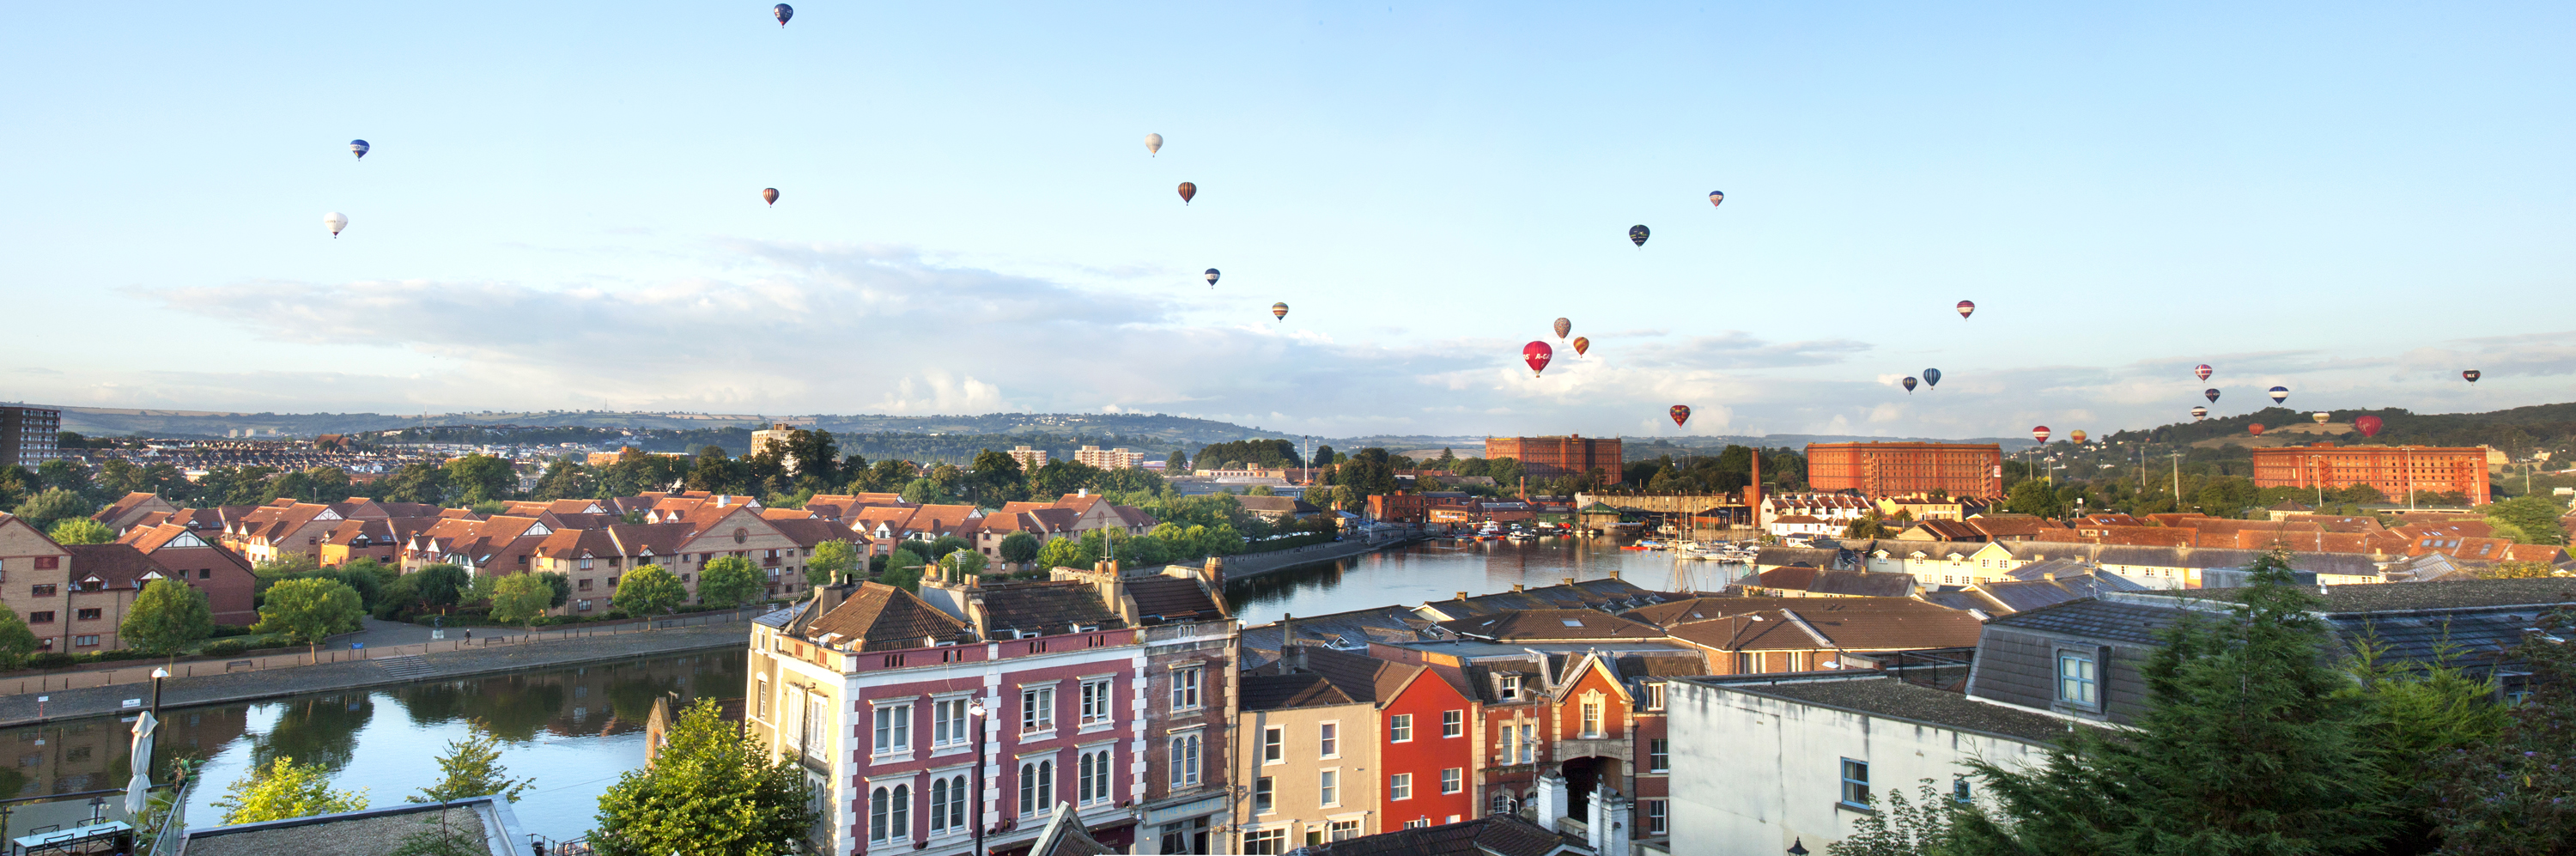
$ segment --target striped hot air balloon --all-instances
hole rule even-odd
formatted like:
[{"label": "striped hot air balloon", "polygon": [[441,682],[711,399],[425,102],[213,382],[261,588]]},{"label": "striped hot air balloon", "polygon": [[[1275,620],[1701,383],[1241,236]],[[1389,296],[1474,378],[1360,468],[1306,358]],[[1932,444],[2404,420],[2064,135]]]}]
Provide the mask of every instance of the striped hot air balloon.
[{"label": "striped hot air balloon", "polygon": [[1270,310],[1276,319],[1283,321],[1285,316],[1289,311],[1289,305],[1283,302],[1276,302]]},{"label": "striped hot air balloon", "polygon": [[2043,444],[2048,441],[2052,434],[2051,430],[2048,426],[2040,425],[2033,428],[2031,432],[2034,439],[2038,442]]},{"label": "striped hot air balloon", "polygon": [[1972,301],[1966,300],[1961,300],[1956,305],[1956,310],[1964,320],[1968,319],[1976,309],[1976,305]]}]

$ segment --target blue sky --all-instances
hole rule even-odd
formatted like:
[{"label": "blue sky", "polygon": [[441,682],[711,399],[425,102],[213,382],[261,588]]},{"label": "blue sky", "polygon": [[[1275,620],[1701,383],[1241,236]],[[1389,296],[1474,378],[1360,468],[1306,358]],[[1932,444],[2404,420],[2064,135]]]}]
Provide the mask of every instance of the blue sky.
[{"label": "blue sky", "polygon": [[[2017,434],[2033,422],[2100,432],[2177,420],[2201,400],[2191,364],[2216,364],[2221,414],[2250,409],[2277,382],[2299,407],[2476,410],[2560,400],[2576,363],[2562,301],[2571,271],[2571,8],[2564,5],[2065,6],[1324,4],[1210,7],[812,3],[782,30],[761,3],[25,6],[0,35],[2,289],[22,320],[0,343],[1,397],[75,405],[288,411],[611,408],[797,413],[1139,410],[1190,414],[1307,433],[1671,433],[1667,405],[1693,405],[1692,433]],[[1563,314],[1594,348],[1532,380],[1517,353]],[[1930,365],[1945,382],[1909,396],[1893,383]],[[329,210],[353,221],[337,241],[319,223]]]}]

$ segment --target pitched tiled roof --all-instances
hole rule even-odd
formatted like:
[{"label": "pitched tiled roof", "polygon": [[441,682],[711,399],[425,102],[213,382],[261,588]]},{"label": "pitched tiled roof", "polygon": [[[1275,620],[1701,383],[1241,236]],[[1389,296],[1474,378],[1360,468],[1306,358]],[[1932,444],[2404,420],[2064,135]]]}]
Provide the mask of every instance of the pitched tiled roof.
[{"label": "pitched tiled roof", "polygon": [[1748,614],[1763,618],[1733,617],[1677,624],[1669,629],[1672,636],[1702,645],[1726,650],[1791,649],[1894,650],[1965,647],[1977,644],[1980,621],[1972,615],[1910,598],[1872,598],[1840,597],[1795,599],[1776,607]]},{"label": "pitched tiled roof", "polygon": [[2058,635],[2139,644],[2160,644],[2158,632],[2178,622],[2185,615],[2181,610],[2096,599],[2083,599],[1995,618],[1989,622],[1992,626],[2016,628]]},{"label": "pitched tiled roof", "polygon": [[84,582],[95,579],[109,589],[132,589],[142,586],[146,574],[163,573],[162,567],[134,545],[119,543],[62,545],[70,554],[70,570],[73,582]]},{"label": "pitched tiled roof", "polygon": [[1033,582],[991,586],[981,589],[986,636],[995,636],[1015,631],[1049,635],[1071,633],[1073,625],[1094,626],[1105,629],[1125,627],[1123,620],[1105,604],[1090,583],[1070,582]]},{"label": "pitched tiled roof", "polygon": [[1350,700],[1382,705],[1391,702],[1404,687],[1424,671],[1422,667],[1383,660],[1363,655],[1303,645],[1303,662],[1298,664],[1303,671],[1309,671],[1327,680]]},{"label": "pitched tiled roof", "polygon": [[1994,614],[2032,610],[2087,597],[2096,597],[2106,591],[2140,591],[2143,586],[2114,574],[2062,575],[2053,579],[2002,581],[1976,584],[1972,589],[1986,597],[2001,608],[1988,611]]},{"label": "pitched tiled roof", "polygon": [[823,519],[798,519],[794,520],[769,520],[770,525],[783,535],[794,541],[802,548],[809,549],[826,541],[845,541],[857,545],[868,544],[870,540],[838,521]]},{"label": "pitched tiled roof", "polygon": [[1360,703],[1341,692],[1334,684],[1319,674],[1306,673],[1289,675],[1245,674],[1238,679],[1239,706],[1244,710],[1269,710]]},{"label": "pitched tiled roof", "polygon": [[1653,625],[1592,610],[1541,609],[1517,611],[1475,616],[1443,622],[1439,626],[1461,636],[1499,640],[1603,639],[1648,639],[1664,637],[1664,632]]},{"label": "pitched tiled roof", "polygon": [[1124,582],[1128,595],[1136,602],[1138,613],[1151,623],[1153,616],[1160,616],[1163,622],[1202,621],[1223,618],[1223,613],[1198,580],[1177,577],[1158,576],[1130,578]]},{"label": "pitched tiled roof", "polygon": [[155,492],[129,492],[104,509],[92,515],[92,519],[102,523],[112,521],[131,513],[139,506],[161,499]]},{"label": "pitched tiled roof", "polygon": [[880,583],[864,582],[850,588],[845,599],[838,606],[808,623],[803,631],[808,638],[819,639],[828,634],[840,634],[831,643],[849,647],[855,640],[860,651],[898,650],[925,646],[935,641],[958,641],[966,623],[927,604],[909,591]]},{"label": "pitched tiled roof", "polygon": [[1621,616],[1654,625],[1663,626],[1718,617],[1729,613],[1729,604],[1740,606],[1748,598],[1691,598],[1643,606],[1622,612]]}]

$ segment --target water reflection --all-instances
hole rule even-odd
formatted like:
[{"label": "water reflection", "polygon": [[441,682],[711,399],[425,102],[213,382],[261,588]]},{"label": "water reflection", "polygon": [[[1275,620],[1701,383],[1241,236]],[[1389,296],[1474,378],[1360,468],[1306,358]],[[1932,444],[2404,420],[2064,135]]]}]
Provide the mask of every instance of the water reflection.
[{"label": "water reflection", "polygon": [[1504,541],[1430,542],[1229,583],[1226,592],[1239,617],[1257,626],[1278,620],[1282,614],[1322,615],[1389,605],[1409,605],[1452,598],[1462,590],[1476,595],[1509,590],[1515,585],[1534,587],[1617,576],[1643,588],[1664,591],[1721,588],[1744,571],[1744,565],[1677,558],[1671,552],[1622,550],[1606,541],[1553,538],[1518,544]]},{"label": "water reflection", "polygon": [[[742,652],[729,651],[291,698],[270,702],[167,710],[155,780],[166,780],[170,762],[178,757],[204,758],[204,785],[191,795],[190,826],[219,824],[219,811],[209,807],[244,770],[283,755],[327,765],[338,789],[366,789],[373,806],[396,805],[440,776],[434,760],[450,741],[467,737],[469,721],[478,720],[503,738],[502,761],[515,776],[535,776],[538,782],[514,809],[526,830],[561,839],[579,835],[591,825],[597,798],[619,774],[642,765],[642,728],[656,696],[740,698],[746,681]],[[130,724],[112,716],[0,730],[0,746],[14,753],[14,764],[0,764],[0,795],[37,796],[119,787],[124,783]],[[400,710],[401,716],[376,716],[380,705]]]}]

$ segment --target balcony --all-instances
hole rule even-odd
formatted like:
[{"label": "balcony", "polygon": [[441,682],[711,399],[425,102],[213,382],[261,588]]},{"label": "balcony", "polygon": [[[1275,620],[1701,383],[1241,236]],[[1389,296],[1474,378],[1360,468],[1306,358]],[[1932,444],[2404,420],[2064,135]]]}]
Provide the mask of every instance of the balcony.
[{"label": "balcony", "polygon": [[1618,759],[1624,762],[1631,761],[1633,746],[1629,740],[1617,738],[1575,738],[1571,739],[1560,739],[1554,742],[1551,754],[1555,759],[1567,759],[1587,757],[1604,757]]}]

